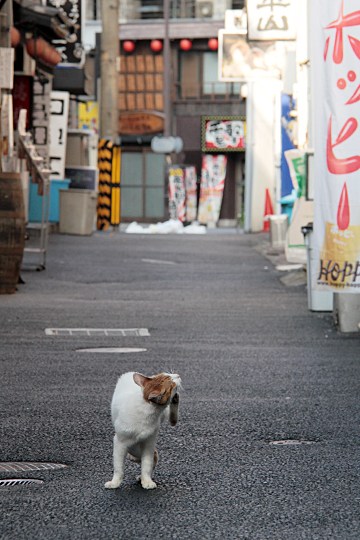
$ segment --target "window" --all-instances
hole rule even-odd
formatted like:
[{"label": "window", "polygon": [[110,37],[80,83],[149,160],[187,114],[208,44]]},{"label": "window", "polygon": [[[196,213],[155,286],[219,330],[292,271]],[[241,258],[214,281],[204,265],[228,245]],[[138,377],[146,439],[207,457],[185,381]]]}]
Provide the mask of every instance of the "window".
[{"label": "window", "polygon": [[218,82],[218,52],[189,51],[191,52],[180,52],[180,70],[179,99],[200,98],[218,96],[239,95],[240,88],[240,84],[236,83]]}]

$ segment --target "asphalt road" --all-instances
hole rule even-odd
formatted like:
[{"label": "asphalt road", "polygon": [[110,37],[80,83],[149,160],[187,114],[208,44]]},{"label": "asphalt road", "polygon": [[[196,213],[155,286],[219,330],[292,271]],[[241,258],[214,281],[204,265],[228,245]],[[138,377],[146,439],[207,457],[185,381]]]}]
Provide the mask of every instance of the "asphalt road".
[{"label": "asphalt road", "polygon": [[[25,282],[14,296],[0,296],[1,426],[1,462],[47,462],[67,464],[65,469],[0,474],[0,478],[42,478],[43,485],[1,487],[0,536],[2,540],[113,539],[233,539],[272,540],[359,539],[360,487],[359,402],[360,335],[341,335],[336,331],[330,314],[308,312],[305,286],[287,287],[280,282],[280,272],[255,248],[266,236],[218,233],[201,236],[127,235],[123,233],[97,233],[90,237],[51,235],[45,272],[22,271]],[[123,486],[113,492],[103,488],[112,475],[112,431],[109,403],[119,374],[133,370],[148,374],[171,370],[180,374],[183,381],[178,427],[163,426],[158,443],[160,460],[154,476],[159,488],[146,492],[136,482],[138,465],[128,462]],[[148,328],[150,336],[47,336],[45,328]],[[108,347],[143,348],[143,352],[121,353],[84,352],[79,349]],[[271,444],[285,439],[302,444]]]}]

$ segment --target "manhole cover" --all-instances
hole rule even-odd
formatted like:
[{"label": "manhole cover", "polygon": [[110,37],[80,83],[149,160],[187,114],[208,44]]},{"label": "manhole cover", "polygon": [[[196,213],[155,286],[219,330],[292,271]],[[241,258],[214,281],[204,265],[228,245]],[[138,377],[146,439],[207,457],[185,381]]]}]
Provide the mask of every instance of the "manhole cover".
[{"label": "manhole cover", "polygon": [[39,462],[0,462],[0,472],[25,472],[47,470],[57,470],[62,469],[67,467],[67,465],[57,463]]},{"label": "manhole cover", "polygon": [[282,440],[272,441],[268,444],[273,445],[277,445],[281,446],[282,445],[286,446],[287,445],[307,445],[314,444],[314,441],[305,440],[297,439],[289,439],[287,440]]},{"label": "manhole cover", "polygon": [[93,348],[77,349],[77,352],[101,353],[121,353],[119,354],[128,353],[144,352],[147,350],[143,348],[119,348],[111,347],[109,348]]},{"label": "manhole cover", "polygon": [[45,328],[45,334],[49,336],[124,336],[150,336],[149,330],[145,328],[118,329],[116,328],[100,329],[98,328]]},{"label": "manhole cover", "polygon": [[34,479],[2,479],[4,480],[0,480],[0,487],[6,487],[18,485],[40,485],[44,483],[42,480]]}]

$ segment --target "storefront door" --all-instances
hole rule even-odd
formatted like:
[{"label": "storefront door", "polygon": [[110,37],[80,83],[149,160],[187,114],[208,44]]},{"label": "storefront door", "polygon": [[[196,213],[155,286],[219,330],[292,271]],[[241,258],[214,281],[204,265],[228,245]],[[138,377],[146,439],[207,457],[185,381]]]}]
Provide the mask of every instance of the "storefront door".
[{"label": "storefront door", "polygon": [[121,220],[127,222],[132,221],[149,222],[163,220],[165,219],[165,161],[163,155],[153,153],[148,149],[145,148],[140,151],[123,150],[121,156],[122,156],[121,169]]}]

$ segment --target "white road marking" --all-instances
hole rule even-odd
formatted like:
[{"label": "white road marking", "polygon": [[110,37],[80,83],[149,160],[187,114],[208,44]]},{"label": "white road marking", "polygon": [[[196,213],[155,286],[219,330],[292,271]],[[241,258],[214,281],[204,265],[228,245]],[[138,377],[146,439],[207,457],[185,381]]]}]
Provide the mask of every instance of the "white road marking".
[{"label": "white road marking", "polygon": [[140,348],[121,348],[112,347],[108,348],[95,348],[77,349],[77,352],[99,353],[121,353],[119,354],[126,353],[144,352],[148,349]]},{"label": "white road marking", "polygon": [[160,260],[152,259],[142,259],[141,258],[142,262],[156,264],[172,265],[176,265],[178,263],[171,261]]}]

